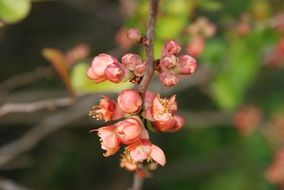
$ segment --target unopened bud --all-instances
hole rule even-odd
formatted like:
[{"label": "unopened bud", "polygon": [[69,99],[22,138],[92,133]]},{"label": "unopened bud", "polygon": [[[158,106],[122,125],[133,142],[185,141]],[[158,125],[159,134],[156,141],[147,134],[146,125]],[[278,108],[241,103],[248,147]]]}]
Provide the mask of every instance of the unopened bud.
[{"label": "unopened bud", "polygon": [[182,75],[188,75],[192,74],[196,71],[197,67],[197,61],[192,57],[188,55],[184,55],[180,56],[178,64],[178,73]]},{"label": "unopened bud", "polygon": [[176,55],[177,54],[181,51],[181,47],[179,43],[173,40],[169,40],[171,41],[167,41],[165,45],[164,44],[163,55],[168,55],[168,54],[172,55]]},{"label": "unopened bud", "polygon": [[127,37],[131,40],[135,42],[139,42],[140,41],[142,36],[141,32],[137,29],[133,28],[129,29],[127,33]]},{"label": "unopened bud", "polygon": [[171,71],[165,71],[161,73],[160,76],[160,81],[167,87],[171,87],[176,85],[179,81],[179,77],[175,72]]}]

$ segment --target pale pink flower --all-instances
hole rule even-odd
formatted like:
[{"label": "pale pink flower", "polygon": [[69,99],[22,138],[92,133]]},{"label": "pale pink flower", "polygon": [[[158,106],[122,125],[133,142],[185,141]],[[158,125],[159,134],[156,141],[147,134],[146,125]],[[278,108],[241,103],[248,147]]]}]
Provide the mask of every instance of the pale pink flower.
[{"label": "pale pink flower", "polygon": [[181,47],[179,43],[173,40],[170,40],[169,42],[168,40],[164,46],[162,55],[174,55],[178,54],[181,50]]},{"label": "pale pink flower", "polygon": [[139,94],[136,90],[129,89],[125,89],[127,90],[122,91],[119,95],[117,100],[118,104],[123,111],[129,114],[137,113],[141,108],[142,104],[142,100]]},{"label": "pale pink flower", "polygon": [[117,127],[116,132],[119,139],[123,144],[130,144],[138,140],[142,132],[142,128],[144,128],[143,124],[140,118],[136,116],[137,117],[131,117],[117,123],[116,125]]},{"label": "pale pink flower", "polygon": [[178,70],[179,74],[185,75],[189,75],[194,73],[196,71],[197,67],[197,61],[192,57],[188,55],[183,55],[181,56],[180,56],[178,64]]},{"label": "pale pink flower", "polygon": [[174,86],[178,83],[180,78],[179,77],[175,72],[171,71],[164,71],[160,74],[159,78],[162,83],[167,87],[171,87]]},{"label": "pale pink flower", "polygon": [[137,29],[136,28],[133,28],[129,29],[127,33],[127,37],[131,40],[135,42],[139,42],[141,40],[142,36],[141,32]]},{"label": "pale pink flower", "polygon": [[98,136],[100,137],[101,144],[101,148],[104,150],[106,150],[106,153],[102,154],[107,157],[114,154],[118,151],[120,147],[120,143],[115,131],[115,126],[113,125],[109,125],[111,126],[102,127],[96,130],[92,130],[98,132]]},{"label": "pale pink flower", "polygon": [[155,121],[154,123],[155,129],[159,130],[157,131],[166,132],[174,132],[179,130],[183,127],[185,122],[184,118],[178,115],[174,115],[172,118],[166,121]]},{"label": "pale pink flower", "polygon": [[94,58],[92,62],[92,66],[88,69],[87,74],[90,79],[94,80],[98,83],[103,81],[106,80],[105,73],[105,69],[106,71],[107,66],[118,63],[118,61],[113,57],[109,55],[105,54],[100,54]]},{"label": "pale pink flower", "polygon": [[157,94],[157,95],[153,101],[152,110],[153,119],[156,121],[167,121],[173,117],[173,114],[175,114],[177,110],[176,95],[174,95],[169,99],[160,97],[160,94]]},{"label": "pale pink flower", "polygon": [[159,164],[163,166],[164,166],[166,162],[166,158],[164,153],[161,148],[153,144],[148,140],[143,140],[145,141],[141,141],[135,144],[130,145],[128,148],[129,152],[130,150],[130,155],[133,160],[137,162],[142,162],[145,160],[153,160]]}]

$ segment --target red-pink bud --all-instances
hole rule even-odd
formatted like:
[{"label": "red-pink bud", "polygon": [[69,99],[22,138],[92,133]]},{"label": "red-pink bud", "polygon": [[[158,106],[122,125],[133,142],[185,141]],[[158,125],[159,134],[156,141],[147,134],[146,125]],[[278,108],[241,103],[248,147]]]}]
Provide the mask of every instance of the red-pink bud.
[{"label": "red-pink bud", "polygon": [[111,64],[113,65],[109,65],[106,67],[105,74],[106,79],[112,82],[117,83],[122,82],[125,77],[127,74],[127,70],[120,64]]},{"label": "red-pink bud", "polygon": [[169,42],[168,40],[164,46],[163,52],[162,55],[166,55],[171,54],[169,55],[174,55],[178,54],[181,50],[181,47],[179,43],[173,40],[170,40]]},{"label": "red-pink bud", "polygon": [[192,57],[188,55],[184,55],[180,56],[178,64],[178,73],[184,75],[188,75],[192,74],[196,71],[197,67],[197,61]]},{"label": "red-pink bud", "polygon": [[164,56],[163,56],[160,61],[160,67],[163,69],[161,70],[171,69],[173,68],[177,65],[178,59],[179,58],[174,55],[169,54]]},{"label": "red-pink bud", "polygon": [[127,33],[127,37],[131,40],[135,42],[139,42],[140,41],[142,36],[141,32],[137,29],[133,28],[129,29]]},{"label": "red-pink bud", "polygon": [[136,54],[128,53],[123,56],[121,62],[122,60],[122,63],[128,70],[133,71],[135,70],[136,65],[140,65],[144,63],[143,62],[140,56]]},{"label": "red-pink bud", "polygon": [[118,61],[113,57],[109,55],[105,54],[100,54],[94,58],[92,62],[92,65],[88,70],[87,74],[90,79],[94,80],[98,83],[103,81],[106,80],[105,73],[106,67],[110,65],[118,63]]},{"label": "red-pink bud", "polygon": [[117,135],[120,141],[121,142],[125,144],[130,144],[136,141],[137,141],[141,134],[143,126],[141,119],[138,117],[130,117],[132,118],[128,118],[116,124],[117,128],[116,133],[117,131]]},{"label": "red-pink bud", "polygon": [[117,101],[118,103],[118,104],[123,111],[130,114],[135,113],[137,113],[141,108],[142,104],[142,100],[138,92],[134,90],[130,89],[125,89],[127,90],[122,91],[118,97]]},{"label": "red-pink bud", "polygon": [[161,82],[167,87],[171,87],[176,85],[179,81],[179,77],[175,72],[171,71],[164,71],[160,74],[160,78],[159,76]]}]

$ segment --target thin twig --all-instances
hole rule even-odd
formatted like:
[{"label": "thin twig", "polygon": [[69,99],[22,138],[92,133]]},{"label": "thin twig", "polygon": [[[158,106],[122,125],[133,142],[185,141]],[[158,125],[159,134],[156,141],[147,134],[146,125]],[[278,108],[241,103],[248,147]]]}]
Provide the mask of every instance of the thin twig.
[{"label": "thin twig", "polygon": [[0,117],[1,117],[9,113],[23,112],[27,113],[28,112],[33,112],[42,109],[48,109],[52,110],[56,108],[57,107],[62,107],[71,105],[73,102],[75,100],[69,97],[65,97],[63,98],[53,99],[37,101],[33,102],[25,103],[7,103],[1,106],[0,109]]},{"label": "thin twig", "polygon": [[37,81],[42,78],[46,78],[51,76],[54,72],[52,68],[50,67],[45,67],[43,68],[38,68],[32,71],[31,71],[24,73],[18,74],[20,75],[13,76],[10,78],[9,78],[0,84],[0,94],[2,95],[14,89]]},{"label": "thin twig", "polygon": [[65,110],[56,113],[48,117],[43,120],[37,125],[36,125],[21,137],[11,142],[4,145],[0,148],[0,168],[8,162],[13,159],[20,155],[20,154],[29,150],[32,148],[44,138],[51,134],[53,132],[81,118],[86,115],[86,114],[90,108],[90,102],[94,102],[98,100],[98,98],[94,98],[92,94],[91,96],[84,96],[76,100],[78,102],[75,104],[73,104]]},{"label": "thin twig", "polygon": [[139,175],[135,173],[133,177],[133,185],[131,189],[132,190],[142,190],[144,178],[139,176]]},{"label": "thin twig", "polygon": [[154,73],[154,58],[155,60],[154,53],[154,46],[153,42],[155,37],[155,31],[156,21],[158,13],[159,5],[159,0],[151,0],[150,9],[150,15],[148,25],[147,34],[147,38],[149,41],[149,46],[146,47],[146,61],[148,65],[148,67],[140,84],[138,90],[139,88],[139,91],[142,95],[144,98],[144,94],[148,88],[151,81],[153,77]]},{"label": "thin twig", "polygon": [[[156,22],[159,8],[159,0],[151,0],[150,5],[150,16],[149,16],[147,32],[146,36],[149,42],[149,44],[146,48],[146,61],[148,65],[148,66],[143,77],[141,82],[138,88],[139,92],[142,96],[143,100],[144,99],[146,90],[147,90],[152,79],[154,74],[154,63],[155,59],[154,54],[154,43]],[[133,185],[131,189],[134,190],[142,190],[142,189],[144,178],[140,177],[136,174],[134,174],[134,178]]]}]

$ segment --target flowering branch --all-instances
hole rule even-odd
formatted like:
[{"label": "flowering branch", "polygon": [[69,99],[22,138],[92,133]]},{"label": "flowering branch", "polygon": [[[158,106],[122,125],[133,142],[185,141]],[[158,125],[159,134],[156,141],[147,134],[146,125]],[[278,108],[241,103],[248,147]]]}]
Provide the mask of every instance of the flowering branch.
[{"label": "flowering branch", "polygon": [[159,0],[151,0],[150,11],[150,15],[148,24],[147,37],[148,41],[149,39],[149,46],[146,46],[146,60],[148,67],[140,84],[139,89],[140,93],[143,94],[142,97],[144,97],[144,95],[144,94],[148,87],[153,77],[155,69],[154,71],[154,45],[153,43],[155,35],[155,29],[157,17],[159,6]]},{"label": "flowering branch", "polygon": [[107,157],[112,155],[118,152],[121,146],[126,146],[120,161],[120,166],[130,171],[135,172],[132,190],[141,190],[144,178],[150,176],[150,171],[155,170],[158,165],[164,166],[166,163],[166,157],[162,149],[156,145],[152,144],[148,129],[161,132],[174,132],[182,128],[185,122],[183,117],[176,114],[177,108],[176,95],[173,95],[169,98],[162,98],[159,93],[155,93],[147,90],[156,70],[159,75],[160,81],[167,87],[173,87],[180,81],[180,75],[191,75],[196,71],[197,65],[196,60],[192,57],[188,55],[180,55],[181,47],[179,43],[174,40],[170,40],[166,42],[162,50],[160,59],[155,60],[154,53],[154,47],[155,29],[159,6],[159,0],[150,0],[150,14],[146,36],[143,36],[139,30],[133,28],[128,30],[127,37],[131,40],[141,44],[145,47],[146,57],[145,62],[138,54],[128,53],[121,58],[121,63],[114,57],[105,53],[100,54],[93,59],[92,64],[87,72],[88,77],[98,83],[102,82],[106,80],[116,83],[128,81],[132,82],[138,85],[138,90],[132,89],[126,89],[121,92],[116,101],[104,95],[99,104],[93,107],[89,115],[95,119],[105,121],[105,126],[98,129],[91,130],[91,132],[97,132],[101,142],[101,148],[106,151],[103,155]]}]

